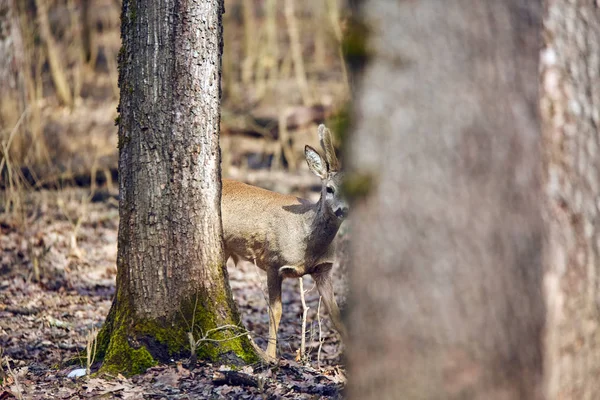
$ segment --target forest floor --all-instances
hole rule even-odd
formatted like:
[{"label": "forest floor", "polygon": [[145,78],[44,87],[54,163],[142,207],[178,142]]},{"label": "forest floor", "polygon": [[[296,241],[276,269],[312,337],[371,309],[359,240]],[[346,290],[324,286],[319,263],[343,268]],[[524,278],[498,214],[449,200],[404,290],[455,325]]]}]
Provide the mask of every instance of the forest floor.
[{"label": "forest floor", "polygon": [[[245,367],[240,371],[243,382],[225,384],[222,379],[227,368],[200,361],[191,369],[185,360],[155,367],[140,375],[129,378],[95,373],[99,363],[92,363],[92,375],[69,379],[68,374],[85,366],[86,346],[92,333],[101,327],[110,307],[115,288],[118,217],[118,204],[113,196],[90,196],[83,189],[69,189],[60,191],[41,191],[21,196],[22,213],[0,215],[0,357],[6,361],[0,369],[0,398],[57,399],[212,399],[341,398],[345,382],[345,373],[342,358],[343,348],[323,309],[317,316],[319,297],[310,278],[305,276],[304,285],[309,311],[307,321],[307,355],[303,361],[297,361],[297,351],[300,347],[302,311],[298,279],[284,281],[283,298],[284,311],[279,332],[279,352],[281,360],[277,366],[255,365]],[[265,292],[265,274],[249,262],[234,268],[230,261],[228,268],[231,286],[245,326],[251,333],[258,345],[265,349],[268,332],[268,319]],[[337,271],[336,286],[344,285],[343,272]]]}]

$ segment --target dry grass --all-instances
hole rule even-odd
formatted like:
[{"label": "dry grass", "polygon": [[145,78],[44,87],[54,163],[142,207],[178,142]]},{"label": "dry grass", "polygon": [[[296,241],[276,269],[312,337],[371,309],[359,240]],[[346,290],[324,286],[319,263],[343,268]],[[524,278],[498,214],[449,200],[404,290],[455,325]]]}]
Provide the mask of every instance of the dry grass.
[{"label": "dry grass", "polygon": [[[116,131],[114,124],[118,99],[116,56],[120,47],[119,19],[121,3],[117,0],[91,0],[87,3],[68,0],[36,0],[29,2],[16,2],[22,41],[21,54],[24,107],[14,107],[8,94],[0,98],[3,114],[8,108],[10,115],[0,118],[0,186],[13,194],[4,197],[1,211],[18,212],[23,192],[40,187],[58,188],[98,169],[100,178],[110,176],[117,166]],[[263,167],[286,168],[294,171],[303,164],[296,161],[305,142],[314,142],[316,138],[314,126],[340,107],[348,97],[347,75],[340,57],[341,14],[338,0],[298,2],[271,0],[260,2],[249,0],[226,0],[224,20],[225,41],[223,67],[223,116],[222,127],[224,147],[233,151],[224,150],[224,172],[231,165],[244,169]],[[263,160],[256,165],[257,156]]]}]

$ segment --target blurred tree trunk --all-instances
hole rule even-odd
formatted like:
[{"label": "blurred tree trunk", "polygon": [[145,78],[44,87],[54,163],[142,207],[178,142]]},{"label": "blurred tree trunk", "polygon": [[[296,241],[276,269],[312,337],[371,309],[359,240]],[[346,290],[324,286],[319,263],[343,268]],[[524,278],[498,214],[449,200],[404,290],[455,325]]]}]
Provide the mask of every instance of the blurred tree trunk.
[{"label": "blurred tree trunk", "polygon": [[277,25],[277,0],[266,0],[266,31],[267,39],[266,37],[267,55],[265,61],[270,83],[271,87],[275,86],[277,80],[279,67],[279,58],[280,56]]},{"label": "blurred tree trunk", "polygon": [[220,209],[221,194],[219,140],[221,61],[222,49],[222,1],[188,2],[125,0],[122,11],[122,49],[120,53],[120,89],[119,152],[120,219],[117,266],[117,292],[104,328],[99,337],[100,356],[104,356],[104,370],[137,373],[156,363],[191,355],[190,332],[196,340],[212,331],[211,339],[231,339],[218,342],[202,342],[197,350],[198,357],[231,362],[256,360],[256,355],[246,335],[238,337],[240,320],[229,287],[223,254]]},{"label": "blurred tree trunk", "polygon": [[544,24],[546,47],[542,53],[542,115],[544,123],[544,186],[548,197],[547,218],[548,227],[546,259],[548,263],[545,280],[548,311],[546,350],[547,382],[549,398],[564,399],[596,399],[600,392],[600,313],[600,202],[600,141],[598,128],[600,123],[600,9],[590,1],[548,0]]},{"label": "blurred tree trunk", "polygon": [[313,38],[313,44],[314,48],[313,57],[313,66],[315,70],[323,70],[327,68],[327,63],[326,56],[327,58],[326,47],[329,33],[326,25],[327,17],[327,9],[325,1],[321,2],[313,2],[310,6],[310,12],[312,16],[314,29]]},{"label": "blurred tree trunk", "polygon": [[[0,143],[8,144],[10,134],[16,126],[27,105],[26,86],[23,74],[25,72],[24,51],[23,42],[15,0],[5,0],[0,3],[0,116]],[[12,139],[14,141],[15,132]],[[4,149],[0,149],[1,154]]]},{"label": "blurred tree trunk", "polygon": [[302,97],[304,105],[311,105],[313,101],[308,84],[305,70],[301,38],[294,4],[294,0],[284,0],[284,11],[287,27],[288,37],[289,35],[291,57],[293,62],[294,71],[297,85]]},{"label": "blurred tree trunk", "polygon": [[371,57],[359,77],[352,145],[349,157],[352,166],[347,183],[351,194],[366,196],[355,201],[352,260],[349,360],[349,396],[355,399],[533,399],[542,398],[542,334],[545,312],[542,290],[542,227],[540,207],[540,132],[538,120],[538,63],[541,11],[540,0],[464,1],[390,1],[366,0],[359,14],[371,33],[367,42],[357,23],[349,28],[345,44],[354,65],[366,57]]},{"label": "blurred tree trunk", "polygon": [[97,40],[95,26],[94,28],[91,12],[91,0],[82,0],[81,5],[82,9],[80,13],[81,35],[81,40],[83,48],[85,60],[92,68],[95,68],[98,52],[98,46],[96,42]]},{"label": "blurred tree trunk", "polygon": [[331,22],[331,26],[335,36],[340,63],[342,73],[342,77],[346,92],[346,97],[351,95],[349,76],[348,78],[348,70],[342,47],[343,41],[342,23],[340,13],[340,6],[337,0],[326,0],[326,6],[328,15]]},{"label": "blurred tree trunk", "polygon": [[255,45],[256,43],[257,28],[254,14],[255,10],[255,6],[253,0],[242,0],[243,19],[244,29],[244,52],[245,54],[242,67],[242,82],[246,85],[250,83],[254,74],[254,68],[256,60],[256,53],[257,49]]},{"label": "blurred tree trunk", "polygon": [[59,101],[65,106],[72,107],[74,103],[73,96],[66,77],[66,71],[63,64],[61,55],[57,44],[52,33],[48,19],[48,10],[46,0],[35,0],[36,10],[38,19],[39,33],[45,49],[52,78]]}]

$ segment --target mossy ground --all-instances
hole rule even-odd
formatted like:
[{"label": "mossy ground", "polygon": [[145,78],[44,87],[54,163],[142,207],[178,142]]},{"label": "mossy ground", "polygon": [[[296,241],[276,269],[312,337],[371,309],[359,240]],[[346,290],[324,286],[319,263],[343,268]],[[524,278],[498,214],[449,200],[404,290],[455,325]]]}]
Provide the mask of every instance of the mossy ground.
[{"label": "mossy ground", "polygon": [[[179,310],[171,320],[162,319],[133,321],[127,308],[118,303],[113,305],[103,328],[98,335],[98,344],[96,358],[104,360],[101,372],[120,373],[126,376],[142,373],[148,368],[161,363],[168,363],[171,359],[190,358],[191,350],[189,335],[190,331],[196,341],[211,331],[209,340],[200,342],[195,350],[198,359],[214,362],[240,364],[260,361],[249,339],[244,335],[237,337],[243,328],[235,329],[237,316],[235,309],[231,313],[233,317],[228,320],[219,317],[224,309],[231,308],[230,300],[225,296],[228,291],[223,291],[223,298],[204,303],[196,300],[183,302]],[[205,305],[211,304],[223,308],[219,310]],[[232,329],[216,329],[230,324]]]}]

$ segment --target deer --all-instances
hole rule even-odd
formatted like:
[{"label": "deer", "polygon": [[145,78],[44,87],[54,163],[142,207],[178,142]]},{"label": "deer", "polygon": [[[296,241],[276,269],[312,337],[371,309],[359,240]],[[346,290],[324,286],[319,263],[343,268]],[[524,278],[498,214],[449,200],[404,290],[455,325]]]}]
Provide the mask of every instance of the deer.
[{"label": "deer", "polygon": [[321,179],[320,199],[315,203],[295,196],[281,194],[233,180],[223,179],[222,194],[222,217],[225,259],[231,258],[236,265],[240,259],[254,262],[258,267],[266,272],[267,280],[269,311],[269,336],[266,354],[267,360],[276,361],[277,345],[277,334],[282,313],[281,293],[283,278],[298,278],[310,274],[314,280],[325,307],[334,327],[345,342],[346,332],[334,294],[331,274],[334,258],[334,248],[333,241],[342,223],[347,216],[349,208],[341,190],[343,173],[333,145],[331,133],[322,123],[318,128],[320,142],[325,158],[309,145],[305,145],[305,154],[309,170]]}]

